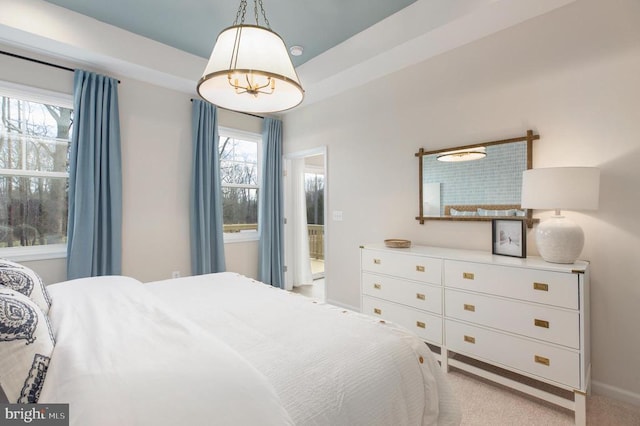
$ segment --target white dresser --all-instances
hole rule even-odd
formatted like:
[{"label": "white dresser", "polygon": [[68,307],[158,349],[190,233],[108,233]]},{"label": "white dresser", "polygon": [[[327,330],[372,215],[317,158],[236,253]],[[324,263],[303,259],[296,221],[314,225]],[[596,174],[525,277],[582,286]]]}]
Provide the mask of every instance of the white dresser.
[{"label": "white dresser", "polygon": [[[361,246],[361,283],[363,312],[404,326],[413,331],[433,347],[440,347],[439,359],[446,372],[451,365],[575,411],[576,424],[585,425],[586,396],[590,380],[589,327],[589,263],[581,261],[568,265],[547,263],[537,256],[524,259],[493,255],[485,252],[418,246],[402,249],[391,249],[381,245]],[[564,389],[566,395],[550,392],[549,385],[556,389]]]}]

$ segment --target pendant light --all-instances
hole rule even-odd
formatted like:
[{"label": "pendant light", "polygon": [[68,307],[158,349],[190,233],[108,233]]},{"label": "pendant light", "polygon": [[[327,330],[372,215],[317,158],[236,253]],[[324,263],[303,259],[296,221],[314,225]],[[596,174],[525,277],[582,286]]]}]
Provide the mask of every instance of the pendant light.
[{"label": "pendant light", "polygon": [[[197,85],[197,91],[202,98],[220,107],[243,112],[260,113],[283,111],[299,105],[303,101],[304,92],[290,58],[284,42],[280,36],[271,29],[263,7],[262,0],[254,0],[255,25],[245,24],[247,0],[241,0],[233,25],[221,31],[214,46],[207,67]],[[259,24],[260,14],[264,21],[264,27]]]}]

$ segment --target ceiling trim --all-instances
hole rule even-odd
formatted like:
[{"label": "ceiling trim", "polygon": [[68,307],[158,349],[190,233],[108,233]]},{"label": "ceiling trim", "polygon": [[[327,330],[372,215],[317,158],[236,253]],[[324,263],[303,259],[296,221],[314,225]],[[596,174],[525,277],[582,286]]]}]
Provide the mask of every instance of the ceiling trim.
[{"label": "ceiling trim", "polygon": [[[550,11],[577,0],[419,0],[409,6],[298,67],[297,71],[306,92],[301,108],[372,81]],[[56,58],[61,58],[91,69],[97,69],[110,74],[124,76],[195,95],[197,82],[206,66],[207,60],[41,0],[2,0],[3,12],[0,16],[0,42]]]}]

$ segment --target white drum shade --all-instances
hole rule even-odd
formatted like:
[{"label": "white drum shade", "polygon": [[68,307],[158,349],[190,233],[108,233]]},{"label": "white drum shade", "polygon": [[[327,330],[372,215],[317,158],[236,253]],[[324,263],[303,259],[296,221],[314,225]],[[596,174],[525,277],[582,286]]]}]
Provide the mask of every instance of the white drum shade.
[{"label": "white drum shade", "polygon": [[597,210],[599,203],[599,191],[600,169],[593,167],[557,167],[553,168],[541,168],[526,170],[523,174],[521,208],[543,209]]},{"label": "white drum shade", "polygon": [[[284,43],[278,34],[266,28],[252,25],[235,25],[224,30],[219,34],[207,66],[197,86],[198,93],[206,100],[220,107],[238,111],[258,113],[281,111],[292,108],[302,102],[304,93]],[[237,81],[239,85],[254,85],[266,86],[262,91],[273,93],[259,93],[243,92],[230,84],[229,76],[232,83]],[[269,85],[269,78],[274,80],[273,86]]]}]

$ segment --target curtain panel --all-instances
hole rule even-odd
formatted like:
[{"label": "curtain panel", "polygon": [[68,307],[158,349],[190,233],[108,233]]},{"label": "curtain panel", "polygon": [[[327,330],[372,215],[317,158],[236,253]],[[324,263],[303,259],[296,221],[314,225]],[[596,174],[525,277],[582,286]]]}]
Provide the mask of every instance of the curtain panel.
[{"label": "curtain panel", "polygon": [[194,99],[192,103],[192,124],[193,154],[191,188],[190,215],[191,270],[193,275],[197,275],[225,271],[225,263],[221,187],[218,142],[217,110],[215,106],[207,102]]},{"label": "curtain panel", "polygon": [[261,193],[259,199],[258,226],[260,235],[259,242],[259,255],[258,280],[276,287],[284,288],[284,231],[283,226],[284,210],[282,180],[283,169],[282,164],[282,121],[265,117],[263,127],[263,153]]},{"label": "curtain panel", "polygon": [[122,228],[122,175],[117,80],[84,70],[76,70],[74,74],[74,113],[72,138],[70,152],[70,166],[68,204],[67,279],[106,275],[116,275],[121,273]]}]

